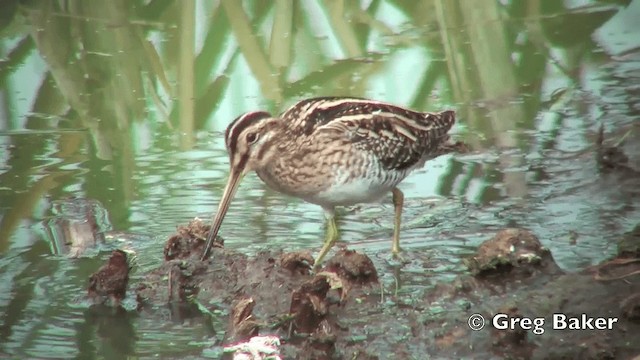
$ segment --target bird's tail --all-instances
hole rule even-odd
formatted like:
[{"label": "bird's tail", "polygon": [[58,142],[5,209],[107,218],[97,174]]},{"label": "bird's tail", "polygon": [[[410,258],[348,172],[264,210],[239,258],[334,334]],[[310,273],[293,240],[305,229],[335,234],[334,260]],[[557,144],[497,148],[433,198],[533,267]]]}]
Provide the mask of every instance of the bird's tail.
[{"label": "bird's tail", "polygon": [[448,110],[437,113],[430,113],[426,116],[430,118],[429,121],[434,125],[435,135],[435,142],[433,150],[426,155],[425,161],[449,153],[464,153],[469,152],[469,147],[464,143],[460,141],[453,141],[447,133],[455,123],[455,111],[451,110]]},{"label": "bird's tail", "polygon": [[454,124],[456,120],[455,111],[451,110],[448,110],[437,113],[427,113],[427,118],[426,120],[435,125],[436,128],[442,132],[442,134],[446,134],[450,130]]}]

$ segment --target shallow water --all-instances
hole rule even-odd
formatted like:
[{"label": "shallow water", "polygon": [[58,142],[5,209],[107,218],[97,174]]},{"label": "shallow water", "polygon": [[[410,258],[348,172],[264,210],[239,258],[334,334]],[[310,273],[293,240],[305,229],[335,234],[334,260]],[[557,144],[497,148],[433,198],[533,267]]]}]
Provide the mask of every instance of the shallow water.
[{"label": "shallow water", "polygon": [[[630,131],[622,148],[630,158],[630,166],[640,170],[639,120],[640,71],[639,0],[622,7],[594,2],[539,2],[539,8],[483,0],[470,10],[455,2],[421,1],[412,6],[395,1],[376,1],[340,9],[305,1],[293,10],[270,4],[245,9],[246,20],[238,17],[242,8],[197,2],[192,14],[175,3],[159,10],[139,3],[134,7],[104,4],[102,9],[50,8],[45,5],[22,6],[2,21],[0,111],[0,356],[46,358],[198,356],[215,332],[199,319],[146,318],[130,312],[92,311],[84,296],[88,276],[100,266],[114,247],[136,252],[130,290],[145,271],[155,268],[162,260],[163,243],[176,227],[197,216],[208,220],[215,209],[228,175],[228,163],[221,132],[237,114],[261,108],[278,113],[299,98],[335,94],[369,97],[426,110],[455,109],[459,118],[453,134],[471,146],[471,154],[441,156],[407,178],[400,187],[406,195],[401,240],[408,264],[382,276],[383,284],[392,289],[400,283],[400,294],[448,280],[465,271],[461,260],[499,229],[510,226],[530,228],[538,236],[564,270],[577,271],[615,255],[618,238],[638,224],[640,217],[640,179],[624,173],[599,174],[595,158],[595,138],[601,123],[611,145]],[[248,254],[267,248],[319,250],[324,233],[322,209],[268,190],[255,175],[246,176],[221,229],[227,247]],[[342,239],[349,247],[369,254],[378,265],[388,262],[393,217],[390,195],[379,204],[366,204],[342,211],[339,222]],[[96,200],[106,212],[95,226],[105,234],[105,242],[74,260],[58,253],[55,239],[64,241],[64,232],[54,236],[51,229],[59,221],[55,205],[69,198]],[[277,36],[278,12],[302,16],[292,25],[295,34],[290,53],[270,43],[270,30]],[[195,32],[195,49],[185,48],[181,37]],[[265,60],[271,70],[282,69],[279,77],[264,72]],[[256,39],[239,28],[243,25],[262,35]],[[157,50],[157,60],[148,49],[140,53],[145,44]],[[179,84],[194,83],[194,93]],[[196,62],[195,71],[181,61]]]}]

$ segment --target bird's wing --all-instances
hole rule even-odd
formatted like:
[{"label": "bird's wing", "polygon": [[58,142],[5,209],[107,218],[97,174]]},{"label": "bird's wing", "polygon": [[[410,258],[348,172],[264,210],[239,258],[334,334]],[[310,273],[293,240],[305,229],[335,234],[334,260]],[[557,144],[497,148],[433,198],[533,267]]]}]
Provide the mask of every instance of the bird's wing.
[{"label": "bird's wing", "polygon": [[[401,108],[384,105],[384,107],[378,107],[371,111],[341,115],[316,128],[316,132],[331,131],[340,132],[358,149],[369,152],[378,158],[383,167],[387,169],[403,170],[414,166],[422,159],[437,151],[438,146],[448,138],[447,133],[455,121],[455,115],[453,111],[447,111],[439,113],[419,113]],[[369,109],[374,106],[368,106],[364,109]]]},{"label": "bird's wing", "polygon": [[389,104],[372,100],[352,97],[319,97],[300,101],[280,115],[287,127],[303,135],[310,136],[316,129],[336,121],[345,116],[363,115],[379,113],[394,113],[411,118],[422,114],[420,113]]}]

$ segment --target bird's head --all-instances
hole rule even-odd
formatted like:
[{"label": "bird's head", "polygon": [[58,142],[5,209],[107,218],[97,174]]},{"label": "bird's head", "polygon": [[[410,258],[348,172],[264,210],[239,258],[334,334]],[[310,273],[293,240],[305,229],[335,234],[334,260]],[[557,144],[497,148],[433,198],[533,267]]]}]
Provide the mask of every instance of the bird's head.
[{"label": "bird's head", "polygon": [[277,151],[275,137],[279,123],[277,118],[273,118],[270,113],[259,111],[244,114],[235,119],[227,128],[225,134],[225,144],[229,155],[230,165],[230,174],[209,234],[202,259],[206,258],[220,227],[223,219],[242,179],[248,172],[260,169],[267,165]]},{"label": "bird's head", "polygon": [[273,140],[278,121],[274,118],[269,113],[261,111],[257,111],[244,114],[236,118],[227,128],[225,134],[225,143],[229,156],[232,175],[236,173],[241,176],[251,171],[264,167],[276,151]]}]

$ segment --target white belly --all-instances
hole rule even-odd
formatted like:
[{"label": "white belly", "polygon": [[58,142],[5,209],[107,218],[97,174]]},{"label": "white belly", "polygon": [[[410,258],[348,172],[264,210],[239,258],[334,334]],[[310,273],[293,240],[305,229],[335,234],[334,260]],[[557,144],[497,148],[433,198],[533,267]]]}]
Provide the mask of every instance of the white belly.
[{"label": "white belly", "polygon": [[[371,167],[363,171],[354,173],[350,167],[337,163],[332,166],[330,170],[313,172],[306,171],[294,172],[292,177],[281,177],[282,169],[275,167],[268,167],[256,170],[259,177],[270,187],[275,190],[288,195],[300,198],[308,202],[319,205],[325,208],[332,208],[336,206],[347,206],[361,203],[374,202],[387,194],[401,182],[410,171],[410,169],[398,171],[384,169],[380,166]],[[355,161],[354,166],[363,166]],[[310,168],[302,166],[303,170]]]},{"label": "white belly", "polygon": [[333,184],[327,188],[315,194],[305,197],[306,201],[320,205],[324,207],[345,206],[376,201],[388,194],[398,183],[404,179],[405,174],[401,173],[389,174],[385,179],[373,178],[355,178],[349,179],[348,176],[339,176]]}]

